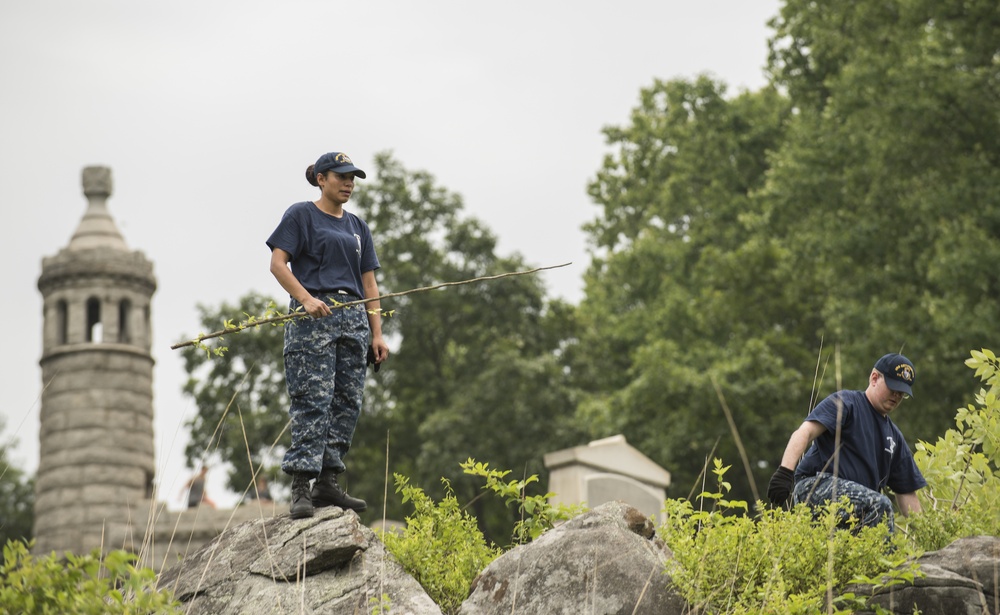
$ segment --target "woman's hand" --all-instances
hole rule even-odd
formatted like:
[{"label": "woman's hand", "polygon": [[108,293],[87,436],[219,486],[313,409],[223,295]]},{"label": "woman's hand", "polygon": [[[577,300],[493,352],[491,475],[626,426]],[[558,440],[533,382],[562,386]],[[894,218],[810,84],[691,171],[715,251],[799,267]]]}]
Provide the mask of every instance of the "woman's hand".
[{"label": "woman's hand", "polygon": [[389,354],[389,349],[384,339],[381,335],[373,336],[371,346],[374,354],[375,364],[380,364],[388,358]]},{"label": "woman's hand", "polygon": [[314,318],[319,318],[331,315],[332,311],[330,307],[325,302],[311,296],[302,303],[303,307],[308,314]]}]

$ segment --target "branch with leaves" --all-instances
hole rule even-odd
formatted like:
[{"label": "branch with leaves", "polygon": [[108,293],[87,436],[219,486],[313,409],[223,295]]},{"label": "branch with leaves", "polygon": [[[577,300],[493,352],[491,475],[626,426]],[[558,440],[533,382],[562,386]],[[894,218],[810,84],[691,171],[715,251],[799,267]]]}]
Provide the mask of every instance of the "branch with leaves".
[{"label": "branch with leaves", "polygon": [[[174,350],[190,346],[194,346],[219,354],[226,350],[223,348],[209,349],[203,341],[269,324],[276,326],[294,318],[309,316],[306,312],[300,309],[287,313],[283,313],[270,309],[261,317],[244,313],[246,320],[236,323],[231,320],[225,321],[223,329],[212,333],[202,334],[193,339],[172,345],[170,349]],[[532,274],[542,271],[568,266],[572,262],[562,263],[564,264],[535,268],[530,270],[510,272],[458,281],[448,282],[381,295],[375,298],[363,299],[342,303],[332,299],[331,309],[339,309],[367,303],[371,301],[387,299],[416,293],[478,282],[489,281],[516,276]],[[382,316],[391,317],[395,310],[381,311]]]}]

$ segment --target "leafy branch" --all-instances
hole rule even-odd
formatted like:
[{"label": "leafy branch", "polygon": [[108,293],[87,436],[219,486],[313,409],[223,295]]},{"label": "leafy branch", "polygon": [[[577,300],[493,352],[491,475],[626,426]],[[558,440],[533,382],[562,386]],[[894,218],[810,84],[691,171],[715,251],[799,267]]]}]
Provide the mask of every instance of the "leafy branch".
[{"label": "leafy branch", "polygon": [[549,503],[550,498],[557,494],[547,493],[540,495],[527,495],[527,486],[538,481],[537,475],[531,475],[522,480],[504,481],[511,471],[494,469],[489,468],[489,464],[476,462],[472,457],[460,465],[464,474],[485,478],[484,490],[489,491],[504,499],[505,505],[517,504],[522,517],[514,527],[514,544],[525,544],[537,538],[546,531],[554,527],[558,522],[570,519],[586,511],[586,505],[567,505],[563,504],[556,506]]},{"label": "leafy branch", "polygon": [[[225,352],[226,348],[209,349],[203,342],[209,339],[218,338],[231,333],[236,333],[267,324],[274,326],[281,324],[290,319],[309,315],[300,309],[287,313],[281,313],[269,307],[263,317],[246,314],[247,319],[238,323],[228,320],[224,322],[223,329],[212,333],[202,334],[190,340],[174,344],[170,348],[174,350],[190,346],[195,346],[219,355]],[[572,263],[568,262],[563,264],[536,268],[530,270],[510,272],[458,281],[447,282],[425,287],[420,287],[392,293],[384,294],[374,298],[362,299],[342,303],[333,299],[332,309],[339,309],[367,303],[373,301],[403,296],[415,293],[484,281],[489,281],[503,278],[538,273],[536,272],[564,267]],[[380,312],[382,316],[393,316],[394,310]],[[370,314],[375,312],[369,309]]]}]

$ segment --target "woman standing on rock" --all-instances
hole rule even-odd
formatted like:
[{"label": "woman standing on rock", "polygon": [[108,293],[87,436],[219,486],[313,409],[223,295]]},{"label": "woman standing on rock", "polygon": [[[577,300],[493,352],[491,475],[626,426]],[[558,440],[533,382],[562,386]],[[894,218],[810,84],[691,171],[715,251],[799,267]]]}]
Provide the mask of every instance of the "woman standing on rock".
[{"label": "woman standing on rock", "polygon": [[[306,169],[307,181],[321,190],[318,200],[299,202],[289,207],[266,243],[271,250],[270,271],[290,296],[290,310],[303,309],[311,316],[292,319],[285,325],[284,350],[286,383],[290,398],[291,444],[282,461],[282,470],[292,476],[291,518],[312,517],[315,507],[337,506],[363,512],[367,502],[349,495],[338,484],[337,475],[347,470],[343,460],[349,449],[361,408],[369,347],[377,365],[390,354],[381,330],[379,292],[374,272],[380,267],[369,228],[361,218],[343,208],[353,193],[355,179],[367,177],[343,152],[326,153]],[[367,304],[334,309],[334,302],[345,303],[368,298]]]}]

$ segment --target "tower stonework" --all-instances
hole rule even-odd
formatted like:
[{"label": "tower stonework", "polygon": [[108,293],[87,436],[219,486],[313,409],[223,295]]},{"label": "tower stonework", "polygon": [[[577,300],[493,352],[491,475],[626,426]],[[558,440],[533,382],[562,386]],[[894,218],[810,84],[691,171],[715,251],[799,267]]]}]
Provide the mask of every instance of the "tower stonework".
[{"label": "tower stonework", "polygon": [[68,245],[55,256],[43,258],[38,287],[43,297],[42,393],[40,415],[40,456],[36,482],[35,524],[36,550],[84,553],[94,549],[128,548],[133,541],[141,544],[143,536],[131,536],[136,520],[148,518],[155,469],[154,456],[150,301],[157,287],[152,265],[140,251],[130,251],[107,209],[106,202],[112,192],[111,169],[95,165],[82,170],[83,190],[89,204]]}]

